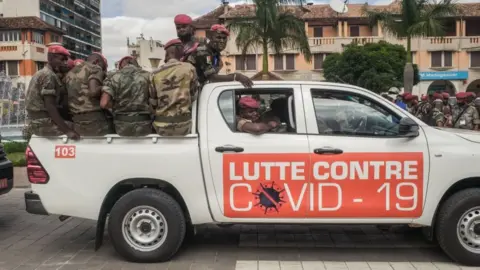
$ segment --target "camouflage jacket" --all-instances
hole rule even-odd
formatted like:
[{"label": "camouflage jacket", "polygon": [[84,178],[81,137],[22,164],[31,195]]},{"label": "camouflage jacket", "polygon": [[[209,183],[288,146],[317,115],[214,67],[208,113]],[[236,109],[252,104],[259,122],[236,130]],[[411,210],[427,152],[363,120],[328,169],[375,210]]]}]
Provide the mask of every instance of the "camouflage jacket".
[{"label": "camouflage jacket", "polygon": [[[479,114],[475,107],[470,105],[467,105],[463,106],[455,106],[452,113],[453,119],[454,128],[468,129],[472,130],[473,129],[475,125],[480,125],[480,119]],[[469,107],[464,107],[467,106]]]},{"label": "camouflage jacket", "polygon": [[68,93],[68,102],[69,108],[72,114],[77,114],[97,111],[101,111],[100,102],[100,91],[93,93],[89,90],[89,81],[93,79],[97,80],[102,84],[105,78],[105,74],[101,67],[92,64],[88,62],[85,62],[74,67],[66,76],[66,85]]},{"label": "camouflage jacket", "polygon": [[150,78],[150,73],[132,65],[128,65],[114,74],[108,79],[106,79],[102,91],[110,95],[113,102],[113,114],[122,114],[132,116],[143,114],[150,114],[149,100]]},{"label": "camouflage jacket", "polygon": [[427,102],[423,102],[418,105],[418,107],[415,116],[425,122],[429,120],[427,119],[426,119],[430,113],[432,107],[431,103]]},{"label": "camouflage jacket", "polygon": [[25,104],[27,112],[31,113],[34,112],[39,112],[43,111],[46,112],[46,109],[43,97],[50,95],[56,97],[57,103],[56,105],[59,106],[62,104],[58,104],[60,101],[65,90],[64,86],[61,79],[55,74],[51,68],[47,65],[42,69],[35,73],[29,85],[27,90]]},{"label": "camouflage jacket", "polygon": [[432,107],[432,111],[430,115],[431,118],[428,124],[432,126],[438,126],[439,121],[442,125],[442,126],[445,124],[446,120],[445,116],[442,111],[443,110],[434,107],[433,109]]},{"label": "camouflage jacket", "polygon": [[202,84],[206,83],[211,75],[217,74],[223,67],[223,62],[221,59],[220,53],[214,52],[205,44],[201,44],[203,45],[198,46],[196,50],[187,56],[184,61],[190,63],[195,67],[197,74],[199,83]]},{"label": "camouflage jacket", "polygon": [[175,59],[171,59],[167,63],[157,70],[153,72],[151,78],[152,86],[150,96],[151,96],[150,103],[156,112],[156,116],[165,116],[170,117],[174,116],[189,115],[191,114],[191,106],[196,97],[198,90],[198,84],[195,69],[193,66],[187,63],[181,62]]}]

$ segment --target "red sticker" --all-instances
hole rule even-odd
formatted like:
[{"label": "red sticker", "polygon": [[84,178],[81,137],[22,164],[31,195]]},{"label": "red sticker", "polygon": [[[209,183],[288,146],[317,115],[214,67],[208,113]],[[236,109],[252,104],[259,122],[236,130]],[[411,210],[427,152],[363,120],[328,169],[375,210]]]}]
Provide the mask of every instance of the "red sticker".
[{"label": "red sticker", "polygon": [[59,145],[55,146],[55,158],[68,159],[74,159],[76,156],[76,146],[74,145]]},{"label": "red sticker", "polygon": [[345,153],[340,155],[290,154],[224,154],[223,160],[224,213],[226,217],[239,218],[413,218],[421,216],[423,208],[423,153]]}]

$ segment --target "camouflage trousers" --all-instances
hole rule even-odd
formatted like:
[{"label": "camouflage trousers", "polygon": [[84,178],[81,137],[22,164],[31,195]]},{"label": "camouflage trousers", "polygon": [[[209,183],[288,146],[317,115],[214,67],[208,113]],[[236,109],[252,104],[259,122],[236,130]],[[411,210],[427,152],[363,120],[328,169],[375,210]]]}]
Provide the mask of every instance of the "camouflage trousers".
[{"label": "camouflage trousers", "polygon": [[[31,134],[33,134],[39,136],[57,136],[64,135],[64,132],[61,131],[51,118],[43,118],[39,119],[31,120],[26,129],[24,132],[27,136]],[[71,122],[65,121],[68,127],[73,129],[73,123]]]},{"label": "camouflage trousers", "polygon": [[157,122],[155,121],[153,124],[154,128],[157,133],[158,134],[162,136],[183,136],[187,135],[191,133],[192,126],[192,122],[190,119],[189,121],[173,123]]},{"label": "camouflage trousers", "polygon": [[152,122],[150,121],[129,122],[123,121],[115,120],[114,123],[115,129],[118,135],[123,136],[146,136],[150,134],[152,134]]},{"label": "camouflage trousers", "polygon": [[72,117],[74,124],[74,130],[81,136],[102,136],[106,135],[110,133],[111,126],[108,122],[103,112],[92,112],[90,113],[78,114],[74,114]]}]

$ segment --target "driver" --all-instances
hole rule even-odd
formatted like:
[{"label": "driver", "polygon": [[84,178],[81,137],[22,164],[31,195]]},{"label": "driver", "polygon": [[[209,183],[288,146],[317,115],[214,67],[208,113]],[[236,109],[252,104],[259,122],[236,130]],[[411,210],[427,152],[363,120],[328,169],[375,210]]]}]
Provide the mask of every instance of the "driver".
[{"label": "driver", "polygon": [[251,97],[246,96],[239,99],[239,114],[237,118],[237,131],[244,132],[256,135],[260,135],[273,130],[278,126],[278,122],[272,120],[267,123],[260,122],[260,116],[259,111],[260,105],[258,101]]}]

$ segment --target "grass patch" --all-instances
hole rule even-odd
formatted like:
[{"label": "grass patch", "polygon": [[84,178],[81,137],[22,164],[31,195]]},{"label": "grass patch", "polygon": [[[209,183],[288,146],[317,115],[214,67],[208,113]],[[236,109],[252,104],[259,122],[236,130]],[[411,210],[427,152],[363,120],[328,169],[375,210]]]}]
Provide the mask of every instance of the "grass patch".
[{"label": "grass patch", "polygon": [[9,153],[7,154],[7,158],[13,163],[14,167],[22,167],[26,166],[25,153],[23,152],[18,152],[14,153]]}]

